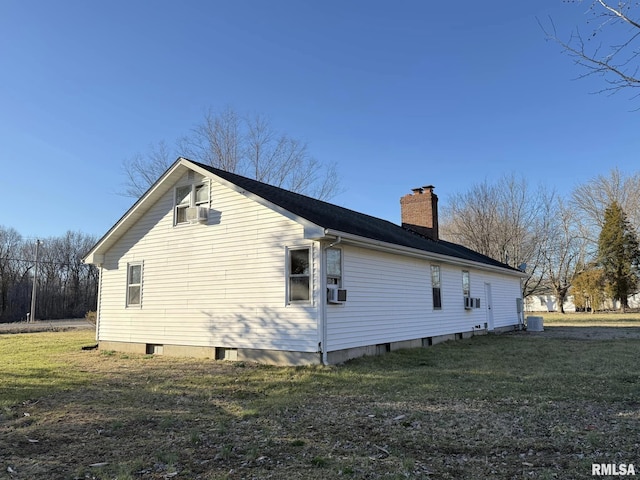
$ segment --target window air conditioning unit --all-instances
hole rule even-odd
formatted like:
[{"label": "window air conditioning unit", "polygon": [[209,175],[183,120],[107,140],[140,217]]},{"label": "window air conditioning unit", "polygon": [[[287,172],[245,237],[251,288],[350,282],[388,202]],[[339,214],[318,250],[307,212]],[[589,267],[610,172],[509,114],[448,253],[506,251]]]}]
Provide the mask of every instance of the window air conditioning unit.
[{"label": "window air conditioning unit", "polygon": [[206,222],[208,218],[208,209],[204,207],[195,206],[197,207],[190,207],[186,209],[186,219],[191,223],[199,223]]},{"label": "window air conditioning unit", "polygon": [[333,304],[341,304],[347,301],[347,290],[343,289],[333,288],[327,288],[327,299],[328,303]]},{"label": "window air conditioning unit", "polygon": [[466,297],[464,297],[464,308],[468,310],[476,308],[480,308],[480,298]]}]

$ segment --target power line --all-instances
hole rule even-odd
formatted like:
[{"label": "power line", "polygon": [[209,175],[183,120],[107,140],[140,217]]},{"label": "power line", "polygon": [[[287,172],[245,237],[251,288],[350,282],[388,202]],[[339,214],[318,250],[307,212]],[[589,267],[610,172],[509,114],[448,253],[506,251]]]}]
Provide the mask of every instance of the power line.
[{"label": "power line", "polygon": [[[40,260],[37,262],[41,264],[56,265],[64,266],[85,265],[80,260],[76,263],[71,263],[52,261],[48,261]],[[35,263],[33,259],[25,259],[6,257],[0,257],[1,259],[11,261],[31,263]]]}]

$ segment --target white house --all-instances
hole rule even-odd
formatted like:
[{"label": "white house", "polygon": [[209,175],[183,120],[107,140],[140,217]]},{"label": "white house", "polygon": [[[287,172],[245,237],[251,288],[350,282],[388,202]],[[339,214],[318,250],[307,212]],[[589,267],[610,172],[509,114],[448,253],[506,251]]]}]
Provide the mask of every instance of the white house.
[{"label": "white house", "polygon": [[407,347],[424,346],[440,341],[489,331],[517,328],[522,320],[521,272],[456,244],[438,239],[437,198],[431,186],[419,188],[401,199],[403,222],[402,226],[185,159],[180,157],[87,254],[84,260],[99,267],[100,275],[98,302],[97,338],[101,349],[171,355],[195,356],[283,364],[339,363],[350,358]]}]

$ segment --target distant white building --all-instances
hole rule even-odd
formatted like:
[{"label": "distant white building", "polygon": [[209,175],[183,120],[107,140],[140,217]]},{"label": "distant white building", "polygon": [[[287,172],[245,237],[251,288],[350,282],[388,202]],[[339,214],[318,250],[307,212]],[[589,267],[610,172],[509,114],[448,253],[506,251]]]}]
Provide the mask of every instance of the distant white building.
[{"label": "distant white building", "polygon": [[[531,295],[525,298],[524,303],[526,312],[553,312],[560,311],[557,299],[554,295],[545,294],[543,295]],[[564,312],[575,312],[576,308],[573,300],[573,296],[569,295],[565,300],[564,305]],[[640,294],[636,294],[628,297],[628,302],[629,308],[640,308]],[[615,302],[611,300],[606,300],[605,303],[604,308],[608,310],[617,310],[619,307],[619,302]]]},{"label": "distant white building", "polygon": [[[531,295],[525,298],[524,303],[526,312],[551,312],[560,311],[557,299],[554,295],[546,294],[539,295]],[[575,312],[575,306],[573,302],[573,296],[569,296],[565,299],[564,306],[564,312]]]}]

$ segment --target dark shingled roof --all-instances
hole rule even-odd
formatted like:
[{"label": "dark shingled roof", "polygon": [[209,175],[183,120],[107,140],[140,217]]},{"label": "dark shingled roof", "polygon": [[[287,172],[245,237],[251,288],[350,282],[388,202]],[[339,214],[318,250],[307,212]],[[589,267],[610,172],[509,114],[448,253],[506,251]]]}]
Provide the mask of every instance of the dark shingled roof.
[{"label": "dark shingled roof", "polygon": [[222,178],[280,207],[321,227],[341,232],[401,246],[413,248],[433,253],[476,262],[487,265],[504,268],[513,271],[517,270],[505,264],[460,245],[442,240],[436,241],[413,232],[391,222],[293,192],[203,164],[189,160],[193,163],[217,176]]}]

